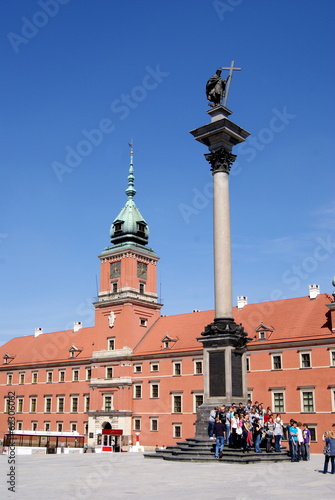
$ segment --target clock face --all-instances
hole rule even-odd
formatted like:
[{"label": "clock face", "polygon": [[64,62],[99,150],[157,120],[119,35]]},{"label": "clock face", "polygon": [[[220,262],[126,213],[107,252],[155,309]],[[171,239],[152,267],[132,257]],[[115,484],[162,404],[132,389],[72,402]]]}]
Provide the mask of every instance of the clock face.
[{"label": "clock face", "polygon": [[147,264],[141,262],[137,262],[137,277],[144,279],[147,279]]},{"label": "clock face", "polygon": [[121,263],[119,260],[118,262],[114,262],[110,264],[110,277],[113,278],[120,277],[121,271]]}]

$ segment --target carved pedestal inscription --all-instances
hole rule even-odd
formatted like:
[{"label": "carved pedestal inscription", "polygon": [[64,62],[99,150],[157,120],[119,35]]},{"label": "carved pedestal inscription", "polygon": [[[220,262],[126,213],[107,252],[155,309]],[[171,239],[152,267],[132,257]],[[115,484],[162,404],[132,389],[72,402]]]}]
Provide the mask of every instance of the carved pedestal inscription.
[{"label": "carved pedestal inscription", "polygon": [[226,391],[225,368],[225,351],[219,351],[217,352],[209,352],[209,397],[219,397],[226,396]]},{"label": "carved pedestal inscription", "polygon": [[242,354],[232,350],[231,355],[232,380],[232,397],[243,397],[243,391],[242,368]]}]

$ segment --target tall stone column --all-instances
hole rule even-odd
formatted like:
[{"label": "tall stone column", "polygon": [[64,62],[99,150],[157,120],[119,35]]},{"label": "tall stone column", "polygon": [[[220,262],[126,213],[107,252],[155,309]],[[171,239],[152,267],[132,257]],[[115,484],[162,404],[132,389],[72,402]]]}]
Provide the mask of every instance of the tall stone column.
[{"label": "tall stone column", "polygon": [[213,246],[214,257],[215,316],[213,322],[205,327],[201,335],[197,340],[203,344],[204,352],[204,404],[200,406],[197,413],[196,436],[202,438],[206,438],[209,412],[214,406],[230,405],[232,401],[246,402],[247,396],[247,389],[245,359],[246,344],[249,340],[242,326],[235,323],[232,308],[232,276],[230,220],[229,183],[229,173],[232,165],[236,158],[232,151],[233,146],[242,142],[248,137],[249,133],[231,121],[228,117],[232,112],[222,105],[218,105],[207,111],[211,118],[210,123],[191,131],[195,139],[207,146],[210,152],[204,155],[210,164],[214,183],[213,212],[214,238]]}]

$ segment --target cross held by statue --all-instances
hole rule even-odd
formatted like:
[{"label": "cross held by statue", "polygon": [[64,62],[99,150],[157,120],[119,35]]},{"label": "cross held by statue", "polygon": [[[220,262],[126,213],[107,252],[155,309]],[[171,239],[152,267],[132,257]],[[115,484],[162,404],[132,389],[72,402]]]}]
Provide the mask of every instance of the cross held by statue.
[{"label": "cross held by statue", "polygon": [[229,77],[227,83],[225,93],[223,106],[227,107],[227,104],[230,87],[233,74],[233,71],[239,71],[243,68],[240,68],[234,67],[234,61],[232,61],[230,67],[223,67],[220,69],[225,70],[229,70]]}]

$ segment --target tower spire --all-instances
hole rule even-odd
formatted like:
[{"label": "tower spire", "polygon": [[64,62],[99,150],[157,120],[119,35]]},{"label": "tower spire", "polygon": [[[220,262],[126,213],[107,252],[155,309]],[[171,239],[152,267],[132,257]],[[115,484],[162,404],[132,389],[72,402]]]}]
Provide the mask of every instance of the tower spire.
[{"label": "tower spire", "polygon": [[136,193],[136,190],[134,186],[134,182],[135,178],[134,176],[133,159],[134,154],[133,147],[133,140],[129,143],[130,151],[130,162],[129,169],[128,182],[128,186],[125,192],[128,197],[128,200],[133,199]]},{"label": "tower spire", "polygon": [[128,185],[125,191],[127,198],[127,202],[119,214],[113,222],[110,230],[111,242],[115,244],[135,242],[142,245],[146,245],[148,243],[149,229],[147,224],[135,204],[134,199],[136,192],[134,185],[134,167],[133,158],[134,154],[133,145],[133,141],[129,142],[130,152],[130,157],[128,179]]}]

